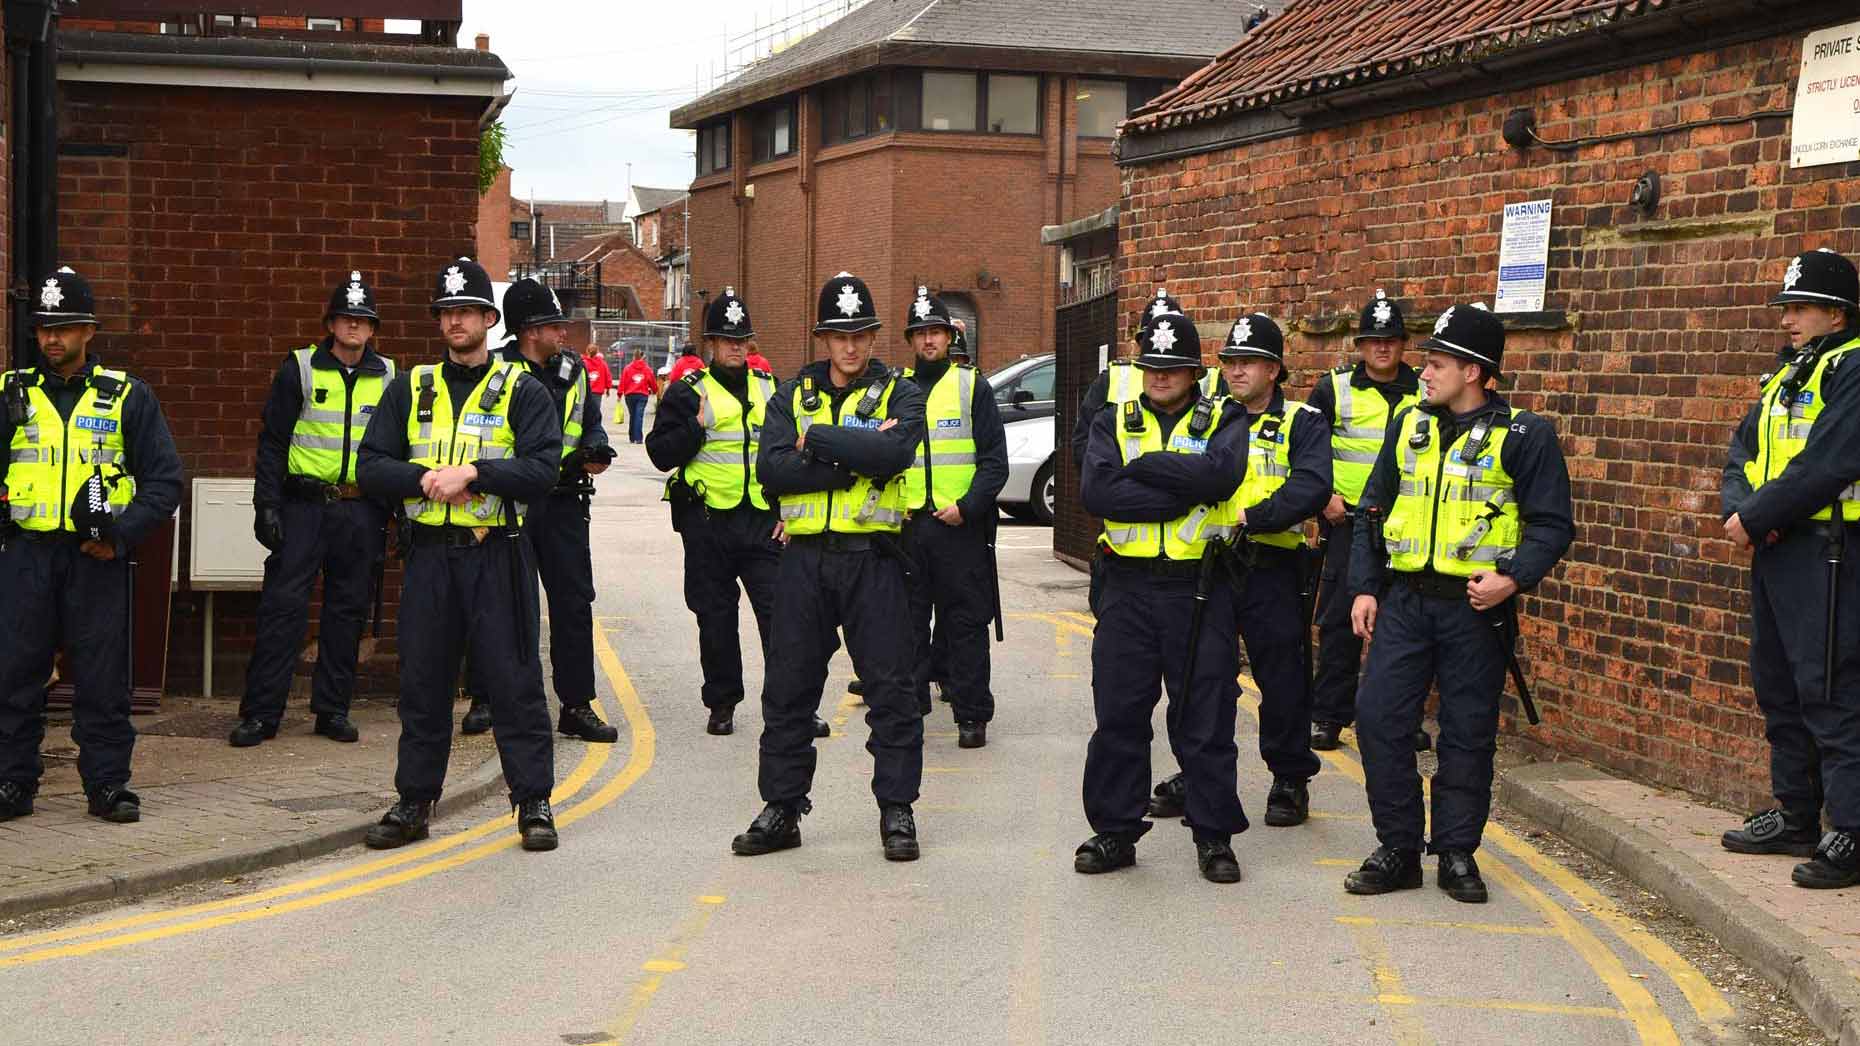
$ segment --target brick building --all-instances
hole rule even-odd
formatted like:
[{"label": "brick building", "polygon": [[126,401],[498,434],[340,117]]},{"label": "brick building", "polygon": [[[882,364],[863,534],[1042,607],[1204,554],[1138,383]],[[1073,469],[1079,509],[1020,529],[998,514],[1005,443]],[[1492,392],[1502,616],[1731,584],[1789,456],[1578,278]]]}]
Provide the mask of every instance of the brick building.
[{"label": "brick building", "polygon": [[688,254],[685,248],[685,232],[689,216],[689,194],[684,190],[633,186],[625,214],[632,228],[632,242],[655,261],[661,300],[653,309],[652,319],[688,322],[687,306],[689,295]]},{"label": "brick building", "polygon": [[547,265],[571,260],[576,248],[594,237],[630,236],[630,229],[624,218],[624,202],[511,199],[508,206],[508,248],[512,273],[519,271],[525,266]]},{"label": "brick building", "polygon": [[672,112],[671,126],[696,131],[696,176],[690,187],[691,275],[699,299],[732,285],[751,302],[763,352],[784,373],[811,357],[816,289],[837,270],[850,269],[867,279],[888,326],[882,354],[897,363],[906,356],[896,322],[916,285],[928,285],[967,318],[984,367],[1046,350],[1051,338],[1057,259],[1038,244],[1040,228],[1104,210],[1118,195],[1110,139],[1125,114],[1240,37],[1256,4],[1233,0],[1164,0],[1142,5],[1037,3],[1033,0],[940,0],[926,4],[871,3],[744,70],[723,86]]},{"label": "brick building", "polygon": [[[182,35],[64,28],[58,38],[60,257],[92,277],[98,293],[99,355],[147,381],[162,400],[189,478],[252,476],[260,410],[283,355],[317,337],[329,289],[352,268],[363,271],[378,290],[381,349],[404,364],[433,358],[437,347],[427,307],[436,265],[473,250],[479,130],[502,103],[508,70],[494,54],[450,46],[460,12],[459,0],[333,0],[321,6],[335,15],[363,6],[385,17],[426,18],[421,35],[287,33],[257,28]],[[189,508],[183,498],[180,575],[169,633],[168,690],[200,693],[204,596],[188,585]],[[249,647],[257,593],[228,592],[217,598],[216,693],[235,692]],[[145,0],[94,0],[84,5],[91,26],[115,10],[146,11]],[[385,657],[363,666],[377,683],[393,670]],[[244,10],[288,9],[291,3],[245,2]],[[391,636],[395,588],[391,583],[386,621]]]},{"label": "brick building", "polygon": [[[1402,302],[1417,332],[1453,301],[1493,299],[1503,204],[1553,200],[1546,295],[1541,312],[1507,314],[1509,395],[1555,421],[1573,474],[1578,532],[1570,557],[1526,603],[1525,650],[1546,722],[1526,742],[1754,809],[1767,792],[1767,753],[1746,667],[1747,568],[1720,534],[1717,490],[1728,437],[1785,340],[1767,303],[1793,253],[1820,245],[1860,253],[1860,162],[1791,169],[1791,110],[1806,32],[1857,16],[1823,4],[1685,0],[1651,3],[1557,0],[1529,5],[1392,0],[1367,19],[1347,0],[1301,0],[1202,71],[1132,115],[1120,143],[1124,198],[1120,235],[1121,327],[1131,325],[1143,298],[1164,283],[1216,338],[1240,310],[1263,310],[1287,322],[1296,387],[1346,356],[1353,313],[1376,287]],[[1533,112],[1536,139],[1519,148],[1505,140],[1508,113]],[[1650,173],[1660,186],[1655,207],[1629,206],[1635,183]]]},{"label": "brick building", "polygon": [[621,232],[590,237],[573,246],[565,259],[583,267],[592,267],[602,288],[612,293],[603,293],[603,303],[623,311],[622,320],[659,320],[664,318],[662,300],[664,296],[663,280],[657,261],[632,243],[627,233]]}]

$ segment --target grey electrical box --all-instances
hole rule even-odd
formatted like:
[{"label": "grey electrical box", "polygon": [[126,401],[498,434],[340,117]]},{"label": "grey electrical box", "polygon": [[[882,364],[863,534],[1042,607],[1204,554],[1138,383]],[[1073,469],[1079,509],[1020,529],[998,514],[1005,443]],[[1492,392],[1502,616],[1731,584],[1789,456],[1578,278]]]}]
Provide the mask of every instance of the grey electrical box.
[{"label": "grey electrical box", "polygon": [[253,536],[253,480],[246,478],[195,478],[193,487],[189,574],[190,588],[201,591],[257,590],[262,587],[267,550]]}]

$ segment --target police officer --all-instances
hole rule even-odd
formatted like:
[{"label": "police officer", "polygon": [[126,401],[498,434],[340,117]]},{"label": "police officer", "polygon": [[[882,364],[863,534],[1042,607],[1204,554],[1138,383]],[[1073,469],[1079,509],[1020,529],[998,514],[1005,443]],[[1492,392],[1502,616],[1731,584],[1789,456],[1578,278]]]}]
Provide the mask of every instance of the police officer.
[{"label": "police officer", "polygon": [[1487,385],[1500,377],[1506,333],[1498,318],[1477,304],[1453,306],[1441,314],[1424,346],[1423,402],[1397,414],[1358,504],[1365,515],[1352,552],[1353,627],[1360,638],[1373,640],[1357,703],[1357,738],[1363,757],[1370,811],[1380,845],[1344,882],[1352,894],[1377,894],[1420,886],[1424,814],[1413,740],[1430,686],[1439,688],[1438,770],[1433,777],[1430,851],[1439,857],[1438,886],[1459,902],[1484,903],[1488,894],[1474,859],[1489,812],[1499,704],[1516,626],[1516,595],[1534,588],[1568,549],[1573,532],[1568,471],[1553,429],[1540,415],[1511,407]]},{"label": "police officer", "polygon": [[[1757,814],[1723,836],[1724,848],[1743,853],[1785,853],[1812,858],[1793,869],[1792,881],[1807,888],[1840,888],[1860,883],[1860,714],[1860,499],[1860,338],[1860,278],[1852,261],[1824,248],[1802,254],[1789,263],[1775,304],[1791,343],[1734,436],[1722,488],[1725,535],[1739,548],[1753,551],[1751,672],[1771,749],[1771,787],[1779,807]],[[1817,838],[1824,808],[1832,831]],[[1831,628],[1830,600],[1834,600],[1840,620]],[[1831,631],[1837,646],[1832,659],[1827,651]],[[1831,584],[1828,561],[1839,561]]]},{"label": "police officer", "polygon": [[[756,472],[759,439],[776,385],[771,374],[748,367],[747,356],[756,346],[754,327],[745,302],[728,286],[724,293],[706,307],[703,339],[711,360],[706,368],[689,373],[667,388],[646,443],[648,456],[660,470],[678,470],[667,482],[665,499],[670,503],[673,525],[683,542],[685,601],[697,620],[700,664],[703,674],[701,698],[709,713],[706,732],[718,736],[733,734],[733,714],[745,694],[739,632],[739,582],[748,595],[766,659],[781,553],[779,523]],[[828,736],[827,723],[815,716],[815,736]]]},{"label": "police officer", "polygon": [[1076,850],[1074,870],[1087,875],[1134,865],[1136,842],[1151,826],[1144,818],[1149,774],[1152,711],[1164,685],[1169,692],[1169,738],[1186,775],[1185,807],[1202,876],[1213,882],[1236,883],[1241,875],[1230,837],[1249,826],[1236,792],[1235,726],[1238,664],[1234,605],[1227,580],[1213,569],[1218,544],[1234,533],[1227,508],[1240,483],[1247,440],[1246,419],[1231,401],[1198,395],[1202,369],[1198,333],[1187,315],[1165,312],[1149,325],[1146,349],[1137,359],[1145,387],[1138,399],[1100,409],[1094,419],[1082,474],[1082,504],[1101,519],[1102,584],[1092,603],[1097,619],[1092,652],[1092,684],[1096,725],[1087,751],[1083,786],[1084,810],[1095,834]]},{"label": "police officer", "polygon": [[[1390,417],[1420,400],[1418,373],[1401,359],[1409,339],[1400,308],[1379,289],[1361,312],[1355,345],[1359,360],[1339,367],[1317,382],[1307,402],[1330,423],[1333,493],[1319,523],[1324,552],[1323,581],[1319,592],[1317,666],[1312,691],[1311,748],[1332,751],[1339,747],[1341,730],[1353,723],[1363,644],[1350,627],[1351,595],[1348,588],[1353,531],[1353,513],[1386,436]],[[1416,731],[1417,751],[1432,746],[1424,730]]]},{"label": "police officer", "polygon": [[543,499],[553,487],[561,465],[562,417],[544,386],[514,364],[492,362],[484,340],[499,317],[489,276],[476,262],[462,257],[440,272],[431,308],[446,346],[442,363],[418,366],[391,381],[365,433],[358,477],[365,494],[404,503],[406,564],[400,608],[401,725],[395,786],[400,798],[366,836],[369,847],[392,848],[424,838],[443,785],[451,738],[451,705],[462,652],[469,655],[491,701],[494,735],[525,850],[553,850],[558,839],[548,798],[553,785],[553,751],[537,646],[536,574],[521,537],[526,505]]},{"label": "police officer", "polygon": [[[1318,411],[1285,398],[1282,387],[1286,377],[1282,331],[1268,315],[1257,312],[1237,319],[1218,355],[1231,398],[1227,410],[1244,409],[1249,435],[1245,474],[1229,510],[1241,539],[1235,548],[1240,576],[1234,591],[1236,620],[1261,697],[1259,751],[1273,778],[1266,800],[1265,823],[1277,827],[1301,825],[1309,815],[1308,780],[1318,772],[1319,762],[1310,747],[1309,631],[1305,597],[1312,569],[1301,524],[1321,511],[1331,492],[1330,431]],[[1179,774],[1159,786],[1149,808],[1152,817],[1177,817],[1183,812],[1185,778]]]},{"label": "police officer", "polygon": [[759,788],[766,807],[731,845],[737,855],[763,854],[800,845],[799,818],[806,813],[816,760],[814,723],[831,656],[838,647],[836,627],[843,627],[851,657],[866,684],[868,750],[874,758],[872,789],[880,807],[880,837],[887,860],[915,860],[920,852],[912,810],[921,779],[923,727],[912,698],[913,640],[909,624],[905,553],[897,542],[905,519],[904,476],[924,435],[924,401],[916,386],[871,358],[881,323],[864,281],[843,271],[822,287],[814,332],[827,354],[780,387],[768,406],[757,459],[757,478],[776,499],[789,543],[781,559],[763,694],[764,728],[760,744]]},{"label": "police officer", "polygon": [[988,626],[994,615],[995,569],[991,548],[997,512],[995,500],[1007,479],[1006,437],[991,386],[971,365],[951,363],[948,356],[956,328],[942,299],[920,286],[907,311],[905,334],[916,361],[907,373],[925,398],[925,438],[906,477],[905,503],[911,513],[905,536],[917,569],[911,580],[911,615],[916,637],[914,686],[920,713],[930,710],[929,684],[933,673],[932,612],[947,651],[946,671],[938,673],[957,722],[959,748],[985,747],[987,723],[993,719]]},{"label": "police officer", "polygon": [[182,467],[159,404],[147,384],[99,364],[87,351],[97,331],[93,290],[79,274],[63,266],[32,289],[37,304],[33,317],[42,365],[6,373],[0,384],[0,440],[9,450],[0,467],[0,497],[8,509],[0,530],[0,714],[0,820],[29,815],[41,775],[46,687],[56,650],[64,646],[75,689],[72,733],[89,814],[117,824],[139,821],[140,799],[128,789],[135,732],[130,722],[132,553],[177,508],[182,488]]},{"label": "police officer", "polygon": [[[568,324],[554,291],[530,276],[513,282],[505,292],[502,315],[509,340],[491,352],[493,361],[518,365],[550,392],[562,424],[562,468],[548,496],[530,504],[524,530],[549,607],[550,649],[554,688],[561,703],[558,732],[593,743],[615,743],[619,730],[603,721],[591,707],[595,694],[592,604],[595,598],[589,531],[592,476],[605,472],[614,455],[601,422],[600,400],[589,391],[588,376],[580,354],[562,347]],[[475,734],[491,727],[491,704],[477,687],[460,729]]]},{"label": "police officer", "polygon": [[254,488],[254,535],[268,550],[258,612],[258,629],[237,724],[228,738],[233,747],[250,747],[276,736],[308,620],[310,598],[319,574],[324,578],[317,655],[311,693],[315,733],[342,742],[355,742],[360,734],[349,718],[360,641],[377,567],[385,555],[386,505],[362,495],[356,479],[356,461],[366,426],[396,368],[392,360],[378,354],[372,344],[379,322],[373,291],[356,270],[334,288],[323,318],[326,337],[287,356],[274,379],[259,437]]},{"label": "police officer", "polygon": [[[1183,314],[1182,305],[1159,286],[1155,298],[1145,306],[1128,355],[1112,360],[1087,388],[1074,424],[1071,443],[1075,464],[1082,464],[1092,424],[1100,409],[1106,404],[1119,405],[1136,400],[1143,393],[1144,381],[1135,364],[1136,356],[1149,350],[1149,327],[1158,317]],[[1209,397],[1224,395],[1227,391],[1218,368],[1206,369],[1198,381],[1199,394]]]}]

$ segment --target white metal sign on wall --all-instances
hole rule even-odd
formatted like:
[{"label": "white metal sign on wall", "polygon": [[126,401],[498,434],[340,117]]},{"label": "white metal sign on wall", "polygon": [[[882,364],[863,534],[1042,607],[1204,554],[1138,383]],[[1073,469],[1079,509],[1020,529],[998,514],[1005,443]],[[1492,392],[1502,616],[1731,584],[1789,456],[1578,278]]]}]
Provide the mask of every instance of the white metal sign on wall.
[{"label": "white metal sign on wall", "polygon": [[1498,278],[1494,306],[1496,312],[1536,312],[1544,309],[1552,207],[1552,199],[1504,204],[1501,233]]},{"label": "white metal sign on wall", "polygon": [[1791,166],[1795,168],[1860,160],[1860,21],[1813,32],[1804,39],[1801,71],[1796,88],[1792,125]]}]

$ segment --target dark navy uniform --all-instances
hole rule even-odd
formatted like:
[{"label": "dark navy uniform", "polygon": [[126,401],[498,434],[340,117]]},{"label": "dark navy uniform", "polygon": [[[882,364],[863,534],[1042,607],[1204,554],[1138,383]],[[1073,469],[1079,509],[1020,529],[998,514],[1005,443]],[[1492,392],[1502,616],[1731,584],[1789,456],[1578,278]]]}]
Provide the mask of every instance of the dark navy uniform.
[{"label": "dark navy uniform", "polygon": [[[1419,885],[1419,854],[1423,845],[1442,857],[1442,886],[1462,900],[1484,900],[1485,890],[1472,859],[1488,819],[1499,708],[1516,611],[1516,598],[1485,612],[1474,609],[1467,595],[1468,580],[1492,572],[1512,578],[1521,593],[1533,590],[1565,553],[1574,535],[1568,471],[1554,431],[1546,420],[1489,392],[1483,405],[1460,416],[1424,403],[1397,414],[1361,498],[1365,514],[1382,514],[1382,546],[1372,525],[1357,529],[1352,557],[1351,591],[1379,598],[1374,634],[1357,704],[1357,738],[1363,757],[1369,806],[1381,848],[1345,884],[1352,892],[1376,893]],[[1498,375],[1505,333],[1498,318],[1476,306],[1449,308],[1423,348],[1482,363],[1485,377]],[[1413,741],[1430,687],[1439,686],[1438,769],[1432,779],[1430,819],[1425,812]]]},{"label": "dark navy uniform", "polygon": [[[696,619],[702,683],[700,697],[710,714],[707,731],[718,736],[734,732],[733,712],[745,695],[739,627],[739,602],[746,591],[757,625],[760,650],[767,656],[782,546],[776,538],[777,517],[756,473],[760,434],[776,386],[771,374],[747,366],[728,368],[714,362],[670,385],[660,402],[645,449],[656,468],[677,473],[668,480],[665,498],[684,551],[684,601]],[[748,341],[756,336],[745,303],[730,288],[706,308],[705,337]]]},{"label": "dark navy uniform", "polygon": [[[1243,412],[1221,409],[1232,401],[1193,398],[1175,412],[1158,411],[1146,396],[1114,409],[1101,409],[1094,422],[1082,473],[1082,504],[1106,523],[1100,538],[1101,584],[1092,604],[1097,617],[1092,655],[1095,728],[1087,751],[1083,787],[1084,810],[1095,834],[1075,854],[1075,869],[1091,875],[1134,864],[1134,844],[1151,827],[1145,816],[1150,769],[1151,715],[1164,687],[1169,694],[1168,731],[1186,779],[1186,821],[1193,833],[1204,876],[1228,883],[1240,878],[1229,840],[1249,826],[1236,792],[1237,627],[1232,593],[1223,574],[1209,569],[1212,541],[1233,535],[1220,510],[1239,487],[1247,441]],[[1191,320],[1177,312],[1156,319],[1156,338],[1137,363],[1145,369],[1201,368],[1199,344]],[[1208,587],[1196,636],[1197,578]],[[1191,675],[1187,666],[1192,635],[1196,652]]]},{"label": "dark navy uniform", "polygon": [[[519,368],[489,360],[475,367],[453,362],[448,349],[444,363],[403,373],[390,384],[365,435],[360,460],[360,482],[366,494],[406,504],[410,535],[399,617],[401,731],[395,785],[401,799],[370,835],[370,846],[397,846],[425,836],[427,820],[443,786],[453,730],[451,707],[462,656],[469,652],[476,676],[490,698],[494,734],[508,790],[529,846],[531,825],[546,821],[551,848],[555,831],[547,800],[553,786],[553,745],[537,646],[536,572],[520,530],[521,506],[541,500],[553,487],[560,470],[562,423],[547,389]],[[462,258],[444,273],[432,308],[477,306],[494,316],[490,280],[476,264]],[[421,477],[444,462],[476,466],[468,504],[454,507],[424,500]],[[409,428],[422,430],[419,445],[410,438]]]},{"label": "dark navy uniform", "polygon": [[[1785,853],[1814,858],[1794,869],[1793,880],[1804,887],[1836,888],[1860,882],[1860,609],[1860,282],[1853,263],[1829,250],[1805,252],[1793,261],[1773,305],[1801,304],[1835,310],[1825,321],[1840,327],[1785,352],[1732,439],[1722,487],[1722,513],[1737,516],[1752,543],[1751,672],[1771,751],[1770,776],[1778,808],[1755,815],[1722,839],[1726,848],[1747,853]],[[1837,649],[1828,656],[1829,598],[1838,600]],[[1841,563],[1831,592],[1828,559]],[[1834,831],[1819,833],[1823,813]]]},{"label": "dark navy uniform", "polygon": [[[255,534],[269,550],[259,603],[256,638],[232,744],[244,748],[276,734],[308,624],[309,604],[319,575],[322,579],[322,602],[310,702],[319,733],[347,742],[358,734],[348,722],[360,644],[374,582],[374,571],[385,555],[385,533],[390,510],[382,501],[361,496],[354,467],[364,432],[394,365],[368,345],[355,368],[345,367],[332,351],[333,335],[313,347],[292,353],[279,368],[264,410],[255,467]],[[324,320],[343,315],[376,321],[373,293],[358,273],[335,290]]]},{"label": "dark navy uniform", "polygon": [[[46,689],[56,651],[63,647],[74,687],[72,737],[79,751],[77,764],[92,814],[118,823],[139,819],[139,799],[128,790],[135,731],[130,721],[132,554],[178,507],[183,481],[181,462],[158,402],[148,385],[87,358],[68,379],[46,366],[6,374],[0,390],[0,445],[9,449],[0,471],[7,512],[0,524],[0,730],[0,820],[28,814],[43,771]],[[36,327],[96,326],[93,294],[82,276],[62,268],[37,287]],[[107,504],[76,505],[81,490],[97,494],[91,477],[109,480]],[[115,557],[102,560],[80,549],[91,540],[110,545]]]}]

